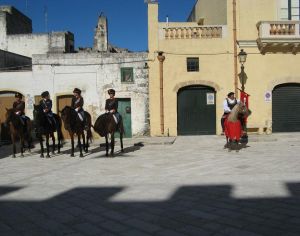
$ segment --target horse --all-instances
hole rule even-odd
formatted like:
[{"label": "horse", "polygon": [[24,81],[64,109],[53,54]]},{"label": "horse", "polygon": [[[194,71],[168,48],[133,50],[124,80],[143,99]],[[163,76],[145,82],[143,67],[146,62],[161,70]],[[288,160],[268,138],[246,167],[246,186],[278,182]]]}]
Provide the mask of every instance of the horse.
[{"label": "horse", "polygon": [[251,112],[244,103],[239,103],[234,106],[232,110],[228,116],[225,120],[224,124],[225,128],[226,142],[225,148],[229,148],[229,151],[233,149],[237,150],[238,144],[241,140],[241,136],[246,135],[246,127],[244,122],[240,123],[242,121],[251,114]]},{"label": "horse", "polygon": [[18,136],[20,139],[21,153],[21,157],[24,157],[24,142],[25,138],[27,140],[29,152],[31,152],[30,147],[31,149],[32,139],[31,134],[32,126],[31,122],[29,118],[26,120],[26,124],[25,124],[20,120],[22,119],[19,115],[15,114],[15,112],[13,108],[9,109],[6,108],[6,119],[5,124],[9,126],[10,133],[11,139],[13,146],[13,153],[12,157],[15,158],[16,156],[16,140]]},{"label": "horse", "polygon": [[[64,123],[64,128],[68,131],[71,138],[71,142],[72,148],[71,153],[71,157],[74,157],[74,135],[76,134],[78,138],[78,144],[80,152],[80,157],[83,157],[81,142],[81,138],[82,136],[83,144],[83,148],[86,154],[88,152],[89,140],[92,140],[92,134],[91,129],[92,125],[91,120],[91,115],[87,112],[85,110],[85,118],[87,122],[87,126],[86,128],[84,122],[80,119],[76,110],[69,106],[65,106],[61,112],[61,117]],[[84,132],[86,129],[86,138]]]},{"label": "horse", "polygon": [[111,136],[111,156],[115,155],[114,154],[114,148],[115,142],[114,133],[118,131],[119,131],[120,135],[121,151],[122,152],[124,152],[123,145],[123,140],[124,128],[123,123],[121,118],[118,124],[116,124],[113,114],[109,113],[105,113],[105,114],[100,115],[97,119],[93,127],[96,132],[102,137],[105,137],[106,145],[106,156],[108,156],[109,149],[108,138],[109,133]]},{"label": "horse", "polygon": [[49,136],[51,136],[52,140],[52,154],[56,153],[55,152],[55,139],[54,132],[57,132],[58,144],[58,153],[60,153],[61,143],[63,141],[62,126],[62,121],[60,117],[56,114],[53,113],[53,117],[55,122],[55,124],[51,124],[48,119],[46,114],[43,111],[43,109],[41,105],[34,105],[34,109],[33,113],[34,121],[36,129],[37,136],[39,140],[41,149],[41,152],[40,157],[43,158],[44,156],[43,135],[46,137],[46,145],[47,153],[46,157],[50,159],[49,150]]}]

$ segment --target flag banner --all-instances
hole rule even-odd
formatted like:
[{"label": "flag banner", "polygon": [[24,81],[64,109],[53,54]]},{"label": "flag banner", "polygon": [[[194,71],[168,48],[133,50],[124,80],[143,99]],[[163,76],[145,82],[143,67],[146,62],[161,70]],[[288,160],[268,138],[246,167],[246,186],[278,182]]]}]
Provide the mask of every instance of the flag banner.
[{"label": "flag banner", "polygon": [[241,90],[240,91],[240,101],[246,104],[246,105],[249,110],[249,96],[251,96],[247,93]]},{"label": "flag banner", "polygon": [[[245,103],[246,106],[249,110],[249,99],[250,95],[247,93],[239,89],[240,93],[240,101],[244,103]],[[244,118],[245,126],[247,122],[247,117]]]}]

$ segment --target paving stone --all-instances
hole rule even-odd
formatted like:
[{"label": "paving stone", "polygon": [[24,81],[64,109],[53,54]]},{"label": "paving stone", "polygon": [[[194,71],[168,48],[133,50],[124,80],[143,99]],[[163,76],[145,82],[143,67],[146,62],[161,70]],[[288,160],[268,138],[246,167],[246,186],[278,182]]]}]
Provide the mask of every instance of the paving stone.
[{"label": "paving stone", "polygon": [[78,224],[73,226],[73,229],[79,232],[84,235],[101,235],[106,232],[93,224],[86,222],[87,223]]},{"label": "paving stone", "polygon": [[162,228],[154,224],[145,222],[141,220],[137,219],[130,219],[123,222],[125,223],[125,224],[149,233],[153,233],[158,231]]},{"label": "paving stone", "polygon": [[[217,136],[179,136],[173,145],[145,145],[138,150],[115,158],[97,158],[98,153],[92,153],[83,159],[70,157],[65,154],[55,156],[48,160],[41,160],[35,152],[23,159],[6,158],[4,148],[0,147],[0,155],[5,157],[0,159],[0,235],[84,235],[221,235],[285,235],[294,236],[299,235],[300,209],[300,145],[294,145],[296,138],[300,144],[300,133],[293,133],[293,138],[286,134],[274,134],[275,139],[271,142],[260,141],[252,142],[250,137],[249,147],[238,152],[229,152],[223,149],[224,139]],[[91,145],[91,149],[96,149],[97,143]],[[289,144],[294,140],[293,147]]]},{"label": "paving stone", "polygon": [[123,232],[128,230],[130,227],[127,226],[125,222],[123,223],[125,224],[121,224],[115,221],[110,220],[106,220],[106,221],[101,223],[101,224],[98,225],[105,230],[110,232],[117,233]]}]

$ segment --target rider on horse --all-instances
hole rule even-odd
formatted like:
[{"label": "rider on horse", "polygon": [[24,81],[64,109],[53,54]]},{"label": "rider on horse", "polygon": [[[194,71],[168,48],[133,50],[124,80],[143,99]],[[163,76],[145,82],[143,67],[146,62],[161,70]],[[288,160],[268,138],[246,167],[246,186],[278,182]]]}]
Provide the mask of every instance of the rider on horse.
[{"label": "rider on horse", "polygon": [[108,93],[110,97],[109,99],[106,99],[105,108],[107,114],[109,113],[113,114],[115,120],[117,124],[118,124],[121,118],[121,115],[117,112],[118,106],[118,101],[115,97],[115,91],[114,89],[110,89],[109,88]]},{"label": "rider on horse", "polygon": [[85,127],[87,126],[84,112],[83,108],[84,100],[82,96],[81,95],[81,90],[77,88],[76,87],[73,91],[73,95],[74,95],[71,102],[71,107],[77,112],[78,116],[83,123],[84,121]]},{"label": "rider on horse", "polygon": [[236,104],[240,103],[240,101],[234,97],[234,92],[229,92],[226,99],[224,100],[223,105],[224,111],[223,115],[221,119],[222,133],[224,135],[225,127],[224,123],[231,111]]},{"label": "rider on horse", "polygon": [[13,104],[13,107],[15,114],[19,116],[22,124],[25,126],[27,122],[27,118],[28,119],[25,115],[25,102],[22,100],[23,96],[22,94],[18,93],[16,93],[15,96],[16,100]]},{"label": "rider on horse", "polygon": [[47,119],[51,125],[55,125],[56,123],[56,122],[53,116],[52,107],[52,100],[50,99],[50,95],[48,91],[44,91],[41,95],[42,99],[40,102],[40,106],[42,107],[43,111],[47,118]]}]

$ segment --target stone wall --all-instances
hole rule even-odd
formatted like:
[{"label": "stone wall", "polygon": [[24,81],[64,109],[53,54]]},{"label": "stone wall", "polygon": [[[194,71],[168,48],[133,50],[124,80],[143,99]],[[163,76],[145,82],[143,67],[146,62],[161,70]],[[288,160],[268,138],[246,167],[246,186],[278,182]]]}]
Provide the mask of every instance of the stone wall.
[{"label": "stone wall", "polygon": [[[116,98],[131,98],[131,105],[132,133],[134,136],[146,134],[149,128],[148,121],[149,116],[148,107],[148,69],[144,68],[147,57],[147,53],[77,53],[69,54],[57,53],[41,55],[34,55],[32,59],[33,61],[32,73],[24,72],[17,73],[11,72],[0,72],[0,90],[18,91],[26,95],[28,102],[26,106],[26,113],[32,118],[32,107],[30,104],[34,101],[34,97],[40,95],[42,91],[48,90],[53,100],[53,111],[57,112],[57,96],[70,95],[75,87],[81,88],[85,102],[84,109],[88,111],[92,116],[92,121],[95,122],[96,118],[105,111],[105,101],[108,97],[107,91],[110,87],[116,89]],[[133,67],[134,81],[131,83],[121,83],[121,67]]]}]

